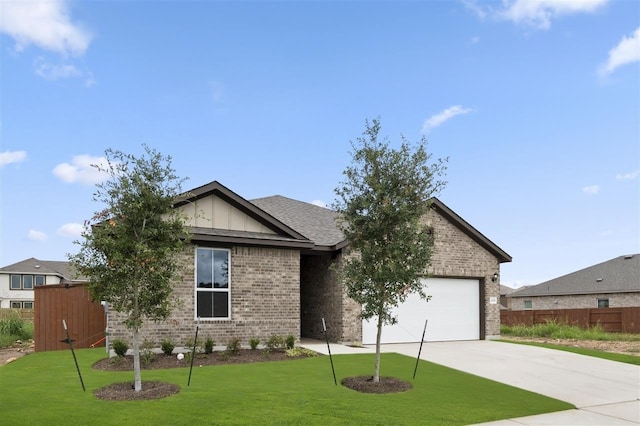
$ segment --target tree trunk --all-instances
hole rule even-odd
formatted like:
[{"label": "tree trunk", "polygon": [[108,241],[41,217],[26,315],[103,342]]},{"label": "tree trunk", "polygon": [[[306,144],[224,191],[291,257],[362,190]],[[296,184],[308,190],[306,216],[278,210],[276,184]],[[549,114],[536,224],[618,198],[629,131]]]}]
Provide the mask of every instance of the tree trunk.
[{"label": "tree trunk", "polygon": [[134,387],[136,392],[138,392],[142,390],[141,376],[140,361],[139,344],[138,339],[138,330],[137,328],[133,330],[133,339],[134,373],[134,379],[135,383]]},{"label": "tree trunk", "polygon": [[382,319],[382,312],[381,314],[382,309],[379,309],[378,316],[377,332],[376,341],[376,350],[375,365],[375,369],[373,378],[373,382],[378,383],[380,379],[380,359],[381,355],[380,351],[381,347],[381,343]]}]

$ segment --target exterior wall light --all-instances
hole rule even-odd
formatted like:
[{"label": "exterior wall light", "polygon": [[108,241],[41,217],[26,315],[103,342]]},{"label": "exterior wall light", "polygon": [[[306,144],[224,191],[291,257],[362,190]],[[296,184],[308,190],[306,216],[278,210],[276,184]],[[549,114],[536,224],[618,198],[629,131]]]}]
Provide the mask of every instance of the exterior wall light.
[{"label": "exterior wall light", "polygon": [[491,278],[494,283],[498,281],[499,275],[497,272],[493,274],[492,278]]}]

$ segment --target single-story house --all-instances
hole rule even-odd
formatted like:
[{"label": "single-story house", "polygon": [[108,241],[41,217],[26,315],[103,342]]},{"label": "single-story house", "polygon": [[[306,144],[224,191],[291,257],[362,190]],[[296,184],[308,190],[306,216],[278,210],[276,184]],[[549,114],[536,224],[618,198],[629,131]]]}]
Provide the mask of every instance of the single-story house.
[{"label": "single-story house", "polygon": [[536,285],[527,287],[507,295],[511,305],[511,310],[531,310],[594,308],[623,307],[640,307],[640,254],[633,254],[621,256]]},{"label": "single-story house", "polygon": [[[169,337],[179,344],[192,338],[199,319],[199,336],[208,336],[224,346],[233,336],[239,338],[245,346],[252,337],[264,341],[274,334],[323,339],[323,318],[329,339],[334,342],[375,342],[375,325],[359,318],[360,306],[347,296],[330,265],[340,262],[349,244],[336,225],[336,213],[329,209],[281,196],[273,196],[251,200],[246,199],[215,181],[190,191],[174,206],[186,214],[192,234],[191,244],[181,258],[183,272],[179,281],[175,283],[174,293],[182,302],[167,321],[160,323],[146,322],[140,338],[157,342]],[[434,197],[431,212],[422,220],[434,229],[435,246],[429,280],[425,280],[426,291],[433,296],[429,303],[412,296],[398,310],[399,324],[383,329],[383,342],[420,341],[424,323],[428,320],[426,340],[462,340],[487,339],[499,336],[500,324],[500,263],[511,261],[511,257],[439,200]],[[112,337],[130,340],[130,335],[116,316],[112,316],[108,325]]]},{"label": "single-story house", "polygon": [[25,260],[0,268],[0,308],[9,308],[34,309],[34,288],[38,286],[56,284],[72,283],[73,274],[69,269],[69,263],[62,261],[47,261],[30,258]]}]

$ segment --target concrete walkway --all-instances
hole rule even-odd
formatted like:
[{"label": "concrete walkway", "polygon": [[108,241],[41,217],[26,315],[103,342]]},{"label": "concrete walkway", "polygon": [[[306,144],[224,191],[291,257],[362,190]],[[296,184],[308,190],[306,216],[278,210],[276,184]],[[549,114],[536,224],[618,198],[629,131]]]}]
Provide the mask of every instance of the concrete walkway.
[{"label": "concrete walkway", "polygon": [[[420,358],[432,362],[571,403],[578,409],[486,423],[492,425],[640,425],[640,367],[567,352],[531,346],[489,341],[463,341],[424,343]],[[383,345],[382,352],[394,352],[414,357],[418,355],[419,343]],[[368,353],[375,352],[375,347],[355,348],[331,343],[331,354]],[[303,339],[300,345],[324,354],[328,353],[326,342]]]}]

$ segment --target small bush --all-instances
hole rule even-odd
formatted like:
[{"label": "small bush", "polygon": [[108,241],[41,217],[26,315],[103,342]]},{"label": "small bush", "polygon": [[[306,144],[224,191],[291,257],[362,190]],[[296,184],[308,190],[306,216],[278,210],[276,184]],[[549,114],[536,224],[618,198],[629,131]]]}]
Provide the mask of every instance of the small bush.
[{"label": "small bush", "polygon": [[195,339],[188,339],[184,344],[184,348],[187,349],[189,354],[191,354],[194,350],[195,348],[195,352],[198,353],[202,351],[202,348],[199,348],[197,344],[198,343],[193,340]]},{"label": "small bush", "polygon": [[113,349],[117,356],[121,358],[125,356],[129,348],[129,345],[124,341],[120,339],[114,339],[111,343]]},{"label": "small bush", "polygon": [[298,347],[294,347],[296,348],[291,348],[287,349],[285,353],[289,357],[315,357],[319,355],[318,353],[312,350],[306,348]]},{"label": "small bush", "polygon": [[289,349],[293,349],[295,344],[295,337],[292,335],[288,335],[285,340],[286,348]]},{"label": "small bush", "polygon": [[250,342],[250,348],[255,351],[260,343],[260,339],[256,338],[251,338],[249,344]]},{"label": "small bush", "polygon": [[227,352],[233,355],[238,355],[240,351],[241,348],[240,339],[236,337],[234,337],[228,342],[227,347]]},{"label": "small bush", "polygon": [[140,356],[142,361],[144,365],[149,365],[153,361],[154,355],[153,349],[155,345],[153,341],[149,341],[146,338],[140,347]]},{"label": "small bush", "polygon": [[286,344],[284,337],[275,334],[270,337],[266,343],[267,348],[271,350],[276,349],[281,349],[285,348],[285,344]]},{"label": "small bush", "polygon": [[213,351],[215,346],[215,342],[212,338],[208,337],[207,337],[204,344],[204,353],[207,354],[211,354]]},{"label": "small bush", "polygon": [[168,356],[172,355],[175,345],[170,339],[163,339],[161,343],[161,349],[164,354]]}]

